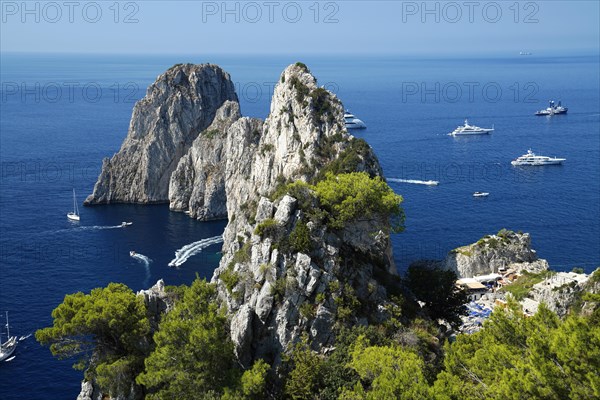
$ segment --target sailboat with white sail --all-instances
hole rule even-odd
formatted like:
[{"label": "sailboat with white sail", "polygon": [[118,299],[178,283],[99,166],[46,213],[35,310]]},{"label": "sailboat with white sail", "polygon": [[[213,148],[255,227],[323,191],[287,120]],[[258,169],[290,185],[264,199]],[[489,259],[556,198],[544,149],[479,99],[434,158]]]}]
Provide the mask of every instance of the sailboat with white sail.
[{"label": "sailboat with white sail", "polygon": [[8,359],[12,355],[16,348],[18,341],[16,336],[10,336],[10,331],[8,319],[8,312],[6,312],[6,320],[7,340],[4,342],[2,342],[2,336],[0,333],[0,362]]},{"label": "sailboat with white sail", "polygon": [[68,213],[67,216],[69,220],[78,221],[80,221],[80,218],[78,206],[77,204],[75,191],[73,188],[73,195],[74,209],[73,211]]}]

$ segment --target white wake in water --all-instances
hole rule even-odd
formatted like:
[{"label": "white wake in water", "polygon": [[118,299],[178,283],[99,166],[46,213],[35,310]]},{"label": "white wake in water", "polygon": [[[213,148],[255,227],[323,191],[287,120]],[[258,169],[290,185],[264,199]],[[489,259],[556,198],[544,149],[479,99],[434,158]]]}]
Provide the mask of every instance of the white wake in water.
[{"label": "white wake in water", "polygon": [[19,343],[21,341],[23,341],[27,339],[32,336],[32,333],[29,334],[25,336],[21,336],[19,339]]},{"label": "white wake in water", "polygon": [[184,246],[180,249],[175,252],[175,258],[167,265],[177,267],[181,265],[187,261],[190,257],[199,253],[204,249],[212,245],[224,242],[222,236],[214,236],[216,237],[207,238]]},{"label": "white wake in water", "polygon": [[147,268],[152,261],[153,260],[144,255],[137,253],[131,257],[139,261],[145,265]]},{"label": "white wake in water", "polygon": [[78,227],[75,229],[84,230],[96,230],[115,229],[124,228],[124,226],[122,225],[117,225],[113,226],[84,226]]},{"label": "white wake in water", "polygon": [[439,183],[439,181],[430,180],[424,181],[426,180],[403,179],[391,178],[387,178],[388,181],[400,183],[407,183],[424,185],[433,186],[437,186]]}]

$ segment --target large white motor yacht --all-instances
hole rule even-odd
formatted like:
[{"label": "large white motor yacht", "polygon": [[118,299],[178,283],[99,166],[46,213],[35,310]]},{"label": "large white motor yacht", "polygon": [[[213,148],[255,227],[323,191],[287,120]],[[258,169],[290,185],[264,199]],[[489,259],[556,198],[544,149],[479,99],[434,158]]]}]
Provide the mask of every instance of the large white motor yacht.
[{"label": "large white motor yacht", "polygon": [[344,115],[345,125],[346,129],[366,129],[366,125],[363,121],[359,119],[348,110],[347,109]]},{"label": "large white motor yacht", "polygon": [[531,149],[529,149],[526,154],[519,157],[510,163],[514,166],[532,166],[555,165],[559,165],[567,159],[561,158],[542,156],[537,155],[533,153]]},{"label": "large white motor yacht", "polygon": [[490,128],[484,128],[478,127],[474,125],[470,125],[466,119],[463,126],[459,126],[452,132],[448,135],[454,136],[471,135],[475,135],[488,134],[494,131],[494,127]]}]

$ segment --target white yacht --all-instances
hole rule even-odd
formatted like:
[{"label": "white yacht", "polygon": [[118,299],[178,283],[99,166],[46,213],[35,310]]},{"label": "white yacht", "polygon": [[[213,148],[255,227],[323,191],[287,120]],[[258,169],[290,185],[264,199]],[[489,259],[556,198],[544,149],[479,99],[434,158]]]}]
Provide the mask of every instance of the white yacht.
[{"label": "white yacht", "polygon": [[346,129],[366,129],[366,125],[363,121],[359,119],[348,110],[344,113],[344,117],[345,125]]},{"label": "white yacht", "polygon": [[484,128],[478,127],[474,125],[469,125],[468,121],[466,118],[463,126],[459,126],[452,132],[448,134],[452,136],[475,135],[488,134],[494,131],[494,127],[490,128]]},{"label": "white yacht", "polygon": [[562,105],[560,100],[557,105],[555,102],[551,100],[550,102],[549,100],[549,105],[550,106],[545,109],[536,112],[535,115],[538,116],[549,116],[565,114],[568,112],[568,108],[563,106]]},{"label": "white yacht", "polygon": [[67,216],[68,219],[74,221],[80,221],[80,217],[76,199],[75,191],[73,188],[73,197],[74,209],[73,211],[68,213]]},{"label": "white yacht", "polygon": [[478,192],[478,191],[473,193],[473,197],[485,197],[489,196],[489,193],[487,192]]},{"label": "white yacht", "polygon": [[17,346],[18,340],[16,336],[10,336],[10,331],[8,319],[8,312],[6,312],[6,320],[7,340],[3,342],[0,334],[0,361],[8,361],[13,358],[11,356],[15,350]]},{"label": "white yacht", "polygon": [[526,154],[519,157],[510,163],[514,166],[532,166],[555,165],[559,165],[567,159],[561,158],[542,156],[537,155],[533,153],[531,149],[529,149]]}]

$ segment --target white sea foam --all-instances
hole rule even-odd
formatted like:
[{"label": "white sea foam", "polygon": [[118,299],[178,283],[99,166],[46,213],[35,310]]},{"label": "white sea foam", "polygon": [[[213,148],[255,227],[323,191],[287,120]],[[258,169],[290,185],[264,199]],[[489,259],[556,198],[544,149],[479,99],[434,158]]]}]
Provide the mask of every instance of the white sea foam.
[{"label": "white sea foam", "polygon": [[29,334],[24,336],[22,336],[19,338],[19,342],[22,341],[26,340],[27,339],[32,336],[32,333]]},{"label": "white sea foam", "polygon": [[426,180],[403,179],[393,178],[387,178],[388,181],[400,183],[407,183],[424,185],[433,186],[437,186],[439,183],[439,181],[430,180],[424,181]]},{"label": "white sea foam", "polygon": [[216,236],[209,238],[203,239],[199,241],[188,244],[184,246],[180,249],[175,252],[175,258],[167,265],[177,267],[181,265],[187,261],[190,257],[199,253],[204,249],[209,246],[223,242],[223,236]]},{"label": "white sea foam", "polygon": [[145,266],[149,266],[149,265],[152,261],[153,260],[144,255],[137,253],[131,257],[139,261],[145,265]]}]

